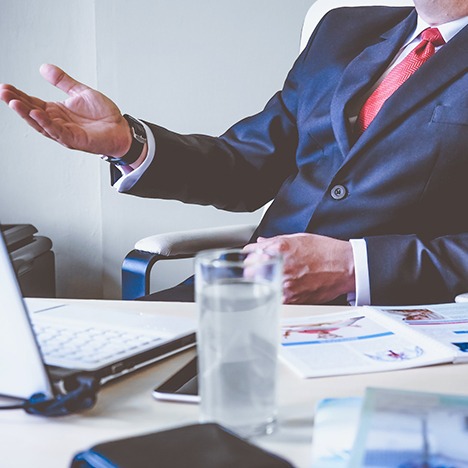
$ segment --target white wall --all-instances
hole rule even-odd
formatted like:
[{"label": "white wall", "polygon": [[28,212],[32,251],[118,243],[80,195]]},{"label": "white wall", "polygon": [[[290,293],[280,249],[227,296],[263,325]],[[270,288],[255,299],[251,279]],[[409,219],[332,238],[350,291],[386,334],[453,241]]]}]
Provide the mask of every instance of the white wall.
[{"label": "white wall", "polygon": [[[5,223],[30,223],[36,225],[40,232],[53,240],[56,257],[58,295],[64,296],[99,297],[102,293],[102,238],[99,166],[100,162],[94,157],[70,151],[44,138],[29,127],[1,102],[0,109],[0,222]],[[46,62],[55,63],[63,67],[79,79],[92,85],[96,84],[96,58],[94,2],[90,0],[65,1],[61,0],[0,0],[0,40],[1,48],[0,71],[0,82],[12,83],[21,89],[49,100],[63,99],[65,95],[46,83],[38,73],[39,66]]]},{"label": "white wall", "polygon": [[[83,82],[97,86],[118,103],[122,111],[184,133],[201,132],[216,135],[240,118],[259,111],[274,92],[280,88],[298,50],[301,23],[312,0],[43,0],[0,0],[0,42],[4,44],[0,66],[0,82],[10,82],[48,99],[55,99],[61,95],[42,81],[36,70],[43,61],[57,63]],[[258,221],[258,214],[230,214],[207,207],[188,206],[178,202],[138,199],[117,193],[109,186],[108,166],[97,158],[63,149],[31,131],[3,105],[0,110],[0,155],[7,180],[0,187],[0,220],[4,223],[31,222],[53,240],[57,259],[59,295],[71,297],[120,297],[120,263],[138,238],[160,232],[216,225]],[[188,274],[189,265],[177,263],[157,268],[154,283],[155,288],[167,287]]]}]

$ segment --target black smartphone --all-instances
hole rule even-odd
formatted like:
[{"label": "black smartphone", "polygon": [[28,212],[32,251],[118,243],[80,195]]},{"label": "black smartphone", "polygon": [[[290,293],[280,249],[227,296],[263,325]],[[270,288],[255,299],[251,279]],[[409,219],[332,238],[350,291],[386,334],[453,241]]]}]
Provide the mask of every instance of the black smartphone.
[{"label": "black smartphone", "polygon": [[200,399],[198,392],[197,365],[197,357],[194,357],[192,360],[152,391],[153,397],[159,400],[195,403],[199,403]]}]

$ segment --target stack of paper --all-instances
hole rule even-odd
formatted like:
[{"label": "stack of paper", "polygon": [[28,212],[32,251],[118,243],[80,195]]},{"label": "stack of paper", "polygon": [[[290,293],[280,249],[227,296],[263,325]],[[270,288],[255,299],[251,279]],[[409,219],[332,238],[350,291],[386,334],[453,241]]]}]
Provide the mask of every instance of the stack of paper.
[{"label": "stack of paper", "polygon": [[400,307],[364,308],[348,308],[342,312],[336,312],[323,315],[289,319],[282,324],[281,358],[304,378],[386,371],[446,363],[468,362],[468,303]]},{"label": "stack of paper", "polygon": [[316,411],[313,442],[312,468],[468,468],[468,396],[464,396],[397,390],[372,388],[367,390],[364,398],[327,399],[320,402]]}]

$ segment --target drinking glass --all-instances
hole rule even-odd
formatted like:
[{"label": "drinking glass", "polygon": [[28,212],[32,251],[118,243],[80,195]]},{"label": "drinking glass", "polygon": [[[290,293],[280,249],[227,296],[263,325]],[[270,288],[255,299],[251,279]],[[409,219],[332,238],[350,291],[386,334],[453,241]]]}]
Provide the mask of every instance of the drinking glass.
[{"label": "drinking glass", "polygon": [[280,339],[279,312],[282,296],[282,260],[280,256],[262,251],[247,253],[239,249],[203,251],[196,257],[195,266],[196,301],[198,305],[199,323],[197,342],[199,365],[199,388],[201,399],[201,421],[206,422],[216,422],[246,438],[273,432],[276,422],[277,357]]}]

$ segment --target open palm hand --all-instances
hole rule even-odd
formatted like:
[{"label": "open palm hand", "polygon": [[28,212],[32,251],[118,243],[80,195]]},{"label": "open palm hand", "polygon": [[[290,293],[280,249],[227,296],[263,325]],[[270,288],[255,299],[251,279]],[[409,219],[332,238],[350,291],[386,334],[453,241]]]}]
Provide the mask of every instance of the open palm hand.
[{"label": "open palm hand", "polygon": [[112,156],[121,156],[129,149],[131,139],[128,126],[117,106],[103,94],[75,80],[59,68],[53,65],[43,65],[40,71],[43,77],[52,84],[68,94],[68,98],[61,102],[46,102],[38,98],[30,96],[10,85],[0,85],[0,99],[4,101],[37,131],[67,147],[87,152]]}]

